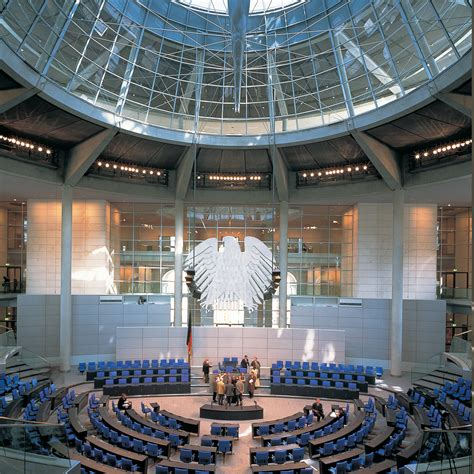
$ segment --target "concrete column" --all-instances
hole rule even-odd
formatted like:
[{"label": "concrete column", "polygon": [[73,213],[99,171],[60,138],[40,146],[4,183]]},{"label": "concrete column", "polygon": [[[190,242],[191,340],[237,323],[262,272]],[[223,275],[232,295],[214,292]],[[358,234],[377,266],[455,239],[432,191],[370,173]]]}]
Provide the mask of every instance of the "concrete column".
[{"label": "concrete column", "polygon": [[71,186],[67,185],[63,185],[62,190],[62,208],[61,231],[61,282],[60,305],[60,358],[61,362],[60,367],[60,371],[69,371],[72,348],[72,340],[71,336],[72,330],[72,308],[71,285],[72,259],[72,204],[73,190]]},{"label": "concrete column", "polygon": [[393,192],[393,239],[392,262],[392,299],[391,316],[390,339],[390,354],[391,368],[390,372],[392,376],[401,376],[402,372],[402,347],[403,325],[403,268],[404,246],[404,191],[400,189]]},{"label": "concrete column", "polygon": [[183,260],[184,221],[184,200],[175,200],[175,272],[174,295],[174,323],[175,327],[182,327],[182,297],[183,293],[182,284]]},{"label": "concrete column", "polygon": [[279,230],[280,236],[279,266],[281,274],[281,277],[279,291],[279,328],[286,328],[287,324],[287,316],[286,312],[287,302],[287,284],[288,262],[288,201],[280,201],[280,226]]}]

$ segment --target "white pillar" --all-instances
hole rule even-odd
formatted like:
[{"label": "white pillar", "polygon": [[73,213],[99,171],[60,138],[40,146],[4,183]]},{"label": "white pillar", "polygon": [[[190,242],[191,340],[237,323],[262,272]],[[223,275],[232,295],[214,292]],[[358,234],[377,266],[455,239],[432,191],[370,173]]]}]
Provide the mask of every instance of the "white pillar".
[{"label": "white pillar", "polygon": [[71,331],[72,325],[72,308],[71,285],[72,259],[72,204],[73,190],[71,186],[67,185],[63,185],[62,190],[62,208],[61,231],[61,282],[60,305],[60,371],[70,371],[70,361],[72,349]]},{"label": "white pillar", "polygon": [[280,201],[280,230],[279,228],[280,239],[279,265],[281,276],[279,291],[279,328],[286,328],[287,324],[287,284],[288,262],[288,201]]},{"label": "white pillar", "polygon": [[393,192],[393,239],[392,262],[392,297],[391,316],[390,339],[390,354],[391,368],[390,372],[392,376],[401,376],[402,372],[402,347],[403,325],[403,267],[404,245],[404,191],[400,189]]},{"label": "white pillar", "polygon": [[183,261],[183,251],[184,229],[184,200],[175,200],[175,260],[174,264],[175,270],[174,297],[174,323],[175,327],[182,327],[182,298],[183,294],[182,283]]}]

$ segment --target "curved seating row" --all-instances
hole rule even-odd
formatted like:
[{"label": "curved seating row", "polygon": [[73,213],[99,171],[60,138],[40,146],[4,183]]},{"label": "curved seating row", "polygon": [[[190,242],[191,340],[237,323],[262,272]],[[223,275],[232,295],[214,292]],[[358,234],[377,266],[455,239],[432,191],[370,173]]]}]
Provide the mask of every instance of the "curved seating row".
[{"label": "curved seating row", "polygon": [[271,474],[271,473],[275,474],[279,473],[284,474],[313,474],[313,468],[308,466],[305,462],[290,462],[283,464],[272,464],[261,466],[251,466],[252,472],[254,474]]},{"label": "curved seating row", "polygon": [[345,364],[310,362],[291,361],[287,360],[284,363],[280,360],[272,364],[272,369],[288,369],[297,370],[301,369],[306,370],[318,370],[332,372],[339,372],[364,374],[381,377],[383,374],[383,368],[381,367],[366,366],[360,365]]},{"label": "curved seating row", "polygon": [[218,436],[227,436],[238,439],[239,437],[239,424],[229,423],[213,422],[210,427],[210,431],[211,435]]},{"label": "curved seating row", "polygon": [[189,364],[182,359],[168,359],[170,360],[163,359],[159,360],[155,359],[151,360],[146,359],[144,360],[107,361],[89,362],[80,362],[78,366],[79,373],[83,373],[89,371],[123,369],[137,369],[142,368],[146,369],[150,368],[167,367],[189,367]]},{"label": "curved seating row", "polygon": [[[344,383],[342,381],[343,387],[336,386],[329,380],[325,380],[323,385],[308,384],[310,385],[302,384],[271,383],[271,394],[278,395],[292,395],[302,397],[315,397],[345,400],[353,400],[359,398],[359,390],[356,388],[352,388],[344,387]],[[315,378],[313,382],[318,382]]]},{"label": "curved seating row", "polygon": [[271,369],[271,375],[283,377],[304,377],[324,379],[331,378],[329,379],[342,380],[364,382],[372,384],[375,384],[375,375],[353,372],[327,371],[320,370],[288,369]]},{"label": "curved seating row", "polygon": [[91,381],[97,378],[101,379],[105,379],[118,377],[139,376],[167,376],[189,375],[189,367],[181,367],[177,366],[175,367],[137,368],[128,368],[100,369],[86,372],[86,380]]},{"label": "curved seating row", "polygon": [[215,464],[210,464],[204,465],[197,463],[185,463],[176,461],[168,460],[163,460],[158,463],[155,469],[155,474],[208,474],[215,473],[216,468]]},{"label": "curved seating row", "polygon": [[[200,420],[196,420],[177,415],[168,411],[164,410],[160,410],[158,414],[151,412],[152,421],[158,421],[160,425],[174,427],[169,425],[171,424],[173,419],[180,428],[178,428],[192,434],[199,435],[200,427]],[[157,417],[154,419],[155,415]]]},{"label": "curved seating row", "polygon": [[[293,384],[305,386],[306,385],[328,387],[356,389],[367,394],[368,390],[368,383],[364,380],[354,380],[341,379],[339,378],[340,374],[332,374],[331,378],[326,377],[306,376],[307,377],[297,375],[295,376],[285,376],[275,375],[271,374],[271,384],[284,384],[291,385]],[[362,378],[365,376],[358,376]]]},{"label": "curved seating row", "polygon": [[267,465],[271,463],[283,464],[289,461],[298,462],[303,461],[305,454],[305,448],[295,443],[292,444],[267,447],[255,447],[249,448],[250,464],[256,464],[260,466]]},{"label": "curved seating row", "polygon": [[[306,417],[304,416],[303,412],[298,412],[294,414],[280,419],[264,422],[256,422],[252,423],[252,435],[254,438],[259,436],[268,435],[271,433],[275,433],[275,426],[278,425],[279,432],[287,431],[293,431],[294,429],[303,428],[307,423]],[[280,431],[280,426],[284,428]],[[302,426],[298,426],[300,422]],[[302,420],[303,416],[306,419]]]},{"label": "curved seating row", "polygon": [[[104,395],[115,396],[119,396],[123,393],[130,395],[176,394],[183,393],[191,393],[191,385],[189,381],[187,382],[178,381],[176,376],[158,376],[154,381],[152,377],[131,377],[114,379],[113,382],[108,382],[109,379],[105,379],[105,384],[102,386]],[[95,379],[96,383],[99,379]],[[169,379],[166,381],[165,377]]]}]

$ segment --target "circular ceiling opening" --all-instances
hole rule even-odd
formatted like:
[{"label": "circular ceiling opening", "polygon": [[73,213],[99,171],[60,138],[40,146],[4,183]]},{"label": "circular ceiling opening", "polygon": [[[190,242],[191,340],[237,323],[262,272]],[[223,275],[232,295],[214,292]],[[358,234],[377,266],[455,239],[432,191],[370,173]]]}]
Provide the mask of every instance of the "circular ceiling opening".
[{"label": "circular ceiling opening", "polygon": [[[250,14],[263,14],[267,12],[288,8],[297,5],[305,3],[308,0],[250,0],[250,8],[249,10]],[[228,10],[227,6],[228,2],[227,0],[174,0],[178,3],[197,9],[220,14],[227,14]]]}]

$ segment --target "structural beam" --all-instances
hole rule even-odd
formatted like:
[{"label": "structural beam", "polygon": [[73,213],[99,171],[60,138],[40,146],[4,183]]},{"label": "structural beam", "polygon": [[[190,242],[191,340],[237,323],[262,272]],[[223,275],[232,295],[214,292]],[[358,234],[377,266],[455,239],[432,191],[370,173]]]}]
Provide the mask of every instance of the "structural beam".
[{"label": "structural beam", "polygon": [[176,172],[176,200],[184,200],[186,196],[188,190],[191,177],[193,169],[195,158],[195,153],[197,153],[197,146],[198,145],[194,144],[184,151],[179,161],[178,166]]},{"label": "structural beam", "polygon": [[280,228],[279,257],[279,261],[280,277],[281,277],[279,289],[279,315],[278,326],[281,328],[287,328],[287,293],[288,271],[288,201],[280,201]]},{"label": "structural beam", "polygon": [[275,179],[276,188],[278,195],[280,201],[289,201],[289,185],[288,170],[285,159],[279,149],[274,146],[275,154],[273,161],[272,159],[273,171]]},{"label": "structural beam", "polygon": [[182,276],[183,272],[183,257],[184,235],[184,201],[176,198],[175,205],[175,240],[174,269],[175,273],[174,290],[174,327],[182,327],[182,309],[183,287],[183,280]]},{"label": "structural beam", "polygon": [[404,231],[404,190],[399,189],[394,191],[393,200],[393,238],[392,261],[392,295],[391,314],[390,337],[390,372],[392,376],[402,376],[402,370],[403,329],[403,283]]},{"label": "structural beam", "polygon": [[78,144],[70,150],[66,159],[64,174],[64,184],[71,186],[75,186],[84,175],[93,163],[100,155],[111,141],[117,132],[115,129],[106,129]]},{"label": "structural beam", "polygon": [[402,186],[402,175],[399,163],[399,155],[391,148],[364,132],[358,131],[353,131],[351,134],[367,156],[382,177],[388,187],[392,190],[400,189]]},{"label": "structural beam", "polygon": [[72,306],[71,285],[72,263],[72,211],[73,191],[71,186],[65,185],[62,188],[62,210],[61,233],[61,271],[60,276],[61,280],[60,307],[60,371],[70,371],[70,361],[72,349]]},{"label": "structural beam", "polygon": [[32,88],[31,89],[21,87],[17,88],[4,90],[0,90],[0,114],[5,112],[23,102],[31,97],[36,94],[36,90]]},{"label": "structural beam", "polygon": [[467,117],[472,118],[472,107],[473,105],[472,96],[465,95],[456,93],[451,93],[441,92],[435,94],[435,97],[449,106],[458,111]]}]

